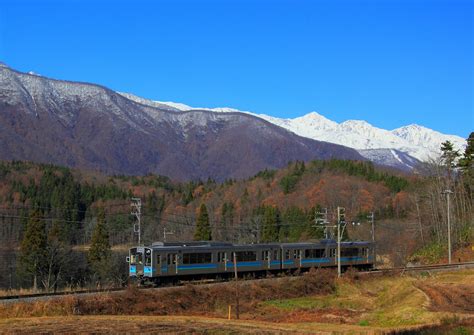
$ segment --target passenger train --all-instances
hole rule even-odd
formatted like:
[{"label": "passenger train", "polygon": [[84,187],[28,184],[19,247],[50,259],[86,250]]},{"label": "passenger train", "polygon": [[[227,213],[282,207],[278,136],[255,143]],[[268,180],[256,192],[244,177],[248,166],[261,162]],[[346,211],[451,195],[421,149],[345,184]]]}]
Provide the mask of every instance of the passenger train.
[{"label": "passenger train", "polygon": [[[333,240],[322,240],[316,243],[307,242],[295,243],[276,243],[241,245],[223,242],[198,241],[188,242],[156,242],[149,246],[138,246],[130,249],[127,259],[129,266],[129,276],[141,283],[151,283],[158,284],[183,280],[210,278],[224,278],[232,276],[237,272],[239,276],[246,275],[261,275],[269,272],[273,273],[285,271],[290,272],[298,270],[304,271],[314,267],[337,267],[337,243]],[[364,269],[371,269],[374,264],[374,244],[370,242],[341,242],[341,268],[354,267]]]}]

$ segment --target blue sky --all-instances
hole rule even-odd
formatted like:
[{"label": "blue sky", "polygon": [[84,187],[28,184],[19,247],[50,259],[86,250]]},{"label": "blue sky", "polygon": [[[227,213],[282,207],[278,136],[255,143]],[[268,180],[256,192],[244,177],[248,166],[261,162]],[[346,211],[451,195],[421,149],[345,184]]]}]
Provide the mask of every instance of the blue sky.
[{"label": "blue sky", "polygon": [[300,1],[241,0],[201,1],[105,1],[46,1],[0,0],[0,60],[21,71],[32,71],[54,78],[98,83],[116,90],[128,92],[150,99],[181,102],[194,106],[212,107],[225,106],[281,117],[294,117],[317,111],[329,118],[339,122],[349,119],[364,119],[376,126],[389,129],[412,123],[421,124],[439,131],[467,137],[474,128],[474,86],[473,23],[474,1],[468,0],[386,0],[358,1],[354,0]]}]

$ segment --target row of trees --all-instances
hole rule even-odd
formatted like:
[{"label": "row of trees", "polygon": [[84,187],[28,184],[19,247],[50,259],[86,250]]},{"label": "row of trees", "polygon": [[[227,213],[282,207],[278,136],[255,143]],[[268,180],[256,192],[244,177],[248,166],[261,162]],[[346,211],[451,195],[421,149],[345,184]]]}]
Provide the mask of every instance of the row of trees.
[{"label": "row of trees", "polygon": [[[47,224],[49,220],[45,219],[43,213],[39,210],[34,210],[29,216],[23,240],[21,241],[19,262],[17,270],[19,275],[23,282],[31,282],[35,291],[40,285],[47,291],[56,290],[58,286],[65,283],[72,272],[71,266],[74,266],[71,254],[71,246],[67,240],[64,226],[57,221],[53,221],[51,225]],[[113,269],[111,248],[105,221],[104,211],[100,210],[91,240],[91,244],[87,254],[88,266],[86,271],[92,282],[99,283],[112,279]]]},{"label": "row of trees", "polygon": [[410,195],[411,207],[410,217],[416,220],[418,227],[418,234],[421,242],[420,249],[415,258],[429,257],[434,258],[446,255],[447,243],[447,220],[448,212],[446,195],[448,190],[452,192],[450,214],[452,225],[452,240],[455,248],[464,247],[473,241],[474,209],[473,205],[474,195],[474,162],[473,158],[474,150],[474,133],[471,133],[467,140],[468,144],[463,154],[453,148],[453,144],[448,141],[443,143],[441,148],[442,154],[439,159],[426,166],[424,173],[428,174],[421,185],[412,191]]},{"label": "row of trees", "polygon": [[323,209],[319,206],[306,210],[296,207],[291,207],[285,210],[279,208],[274,206],[261,206],[255,209],[252,216],[245,222],[239,222],[238,224],[233,220],[232,213],[233,206],[228,203],[224,203],[222,207],[221,221],[216,222],[211,225],[207,207],[204,203],[201,205],[197,214],[196,225],[194,239],[203,241],[212,240],[214,236],[219,236],[219,240],[235,241],[238,234],[242,231],[246,232],[247,241],[260,243],[273,242],[293,242],[301,240],[319,239],[324,237],[324,229],[316,224],[315,216]]}]

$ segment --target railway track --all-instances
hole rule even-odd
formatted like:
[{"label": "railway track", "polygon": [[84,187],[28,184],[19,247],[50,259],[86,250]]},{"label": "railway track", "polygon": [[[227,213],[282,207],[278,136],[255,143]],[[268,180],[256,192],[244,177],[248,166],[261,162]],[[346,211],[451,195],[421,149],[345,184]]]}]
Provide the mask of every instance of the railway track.
[{"label": "railway track", "polygon": [[464,269],[474,268],[474,262],[462,262],[464,263],[443,264],[427,265],[408,267],[398,267],[383,269],[376,269],[369,271],[363,273],[370,273],[374,274],[379,273],[407,273],[411,272],[434,271],[460,270]]},{"label": "railway track", "polygon": [[124,290],[123,286],[122,288],[95,289],[91,290],[83,290],[69,291],[36,293],[30,294],[14,294],[0,297],[0,303],[4,302],[8,302],[12,301],[13,302],[21,300],[26,301],[32,301],[43,298],[53,298],[62,296],[77,295],[83,295],[101,293],[115,292]]},{"label": "railway track", "polygon": [[[32,301],[46,299],[50,299],[63,296],[80,295],[87,295],[101,293],[108,293],[124,291],[126,288],[122,287],[113,288],[89,290],[85,290],[69,291],[49,293],[25,294],[19,295],[15,294],[0,297],[0,303],[12,303],[22,301]],[[390,274],[391,273],[396,274],[400,274],[418,272],[431,272],[468,269],[470,268],[474,268],[474,262],[463,262],[465,263],[446,264],[428,265],[409,267],[398,267],[382,269],[375,269],[368,271],[360,272],[361,275]],[[211,282],[207,281],[196,281],[190,283],[194,284],[207,285],[220,284],[223,282],[215,281]],[[139,289],[151,289],[151,287],[142,287]],[[158,288],[168,288],[171,286],[164,286]],[[265,278],[271,280],[277,278]]]}]

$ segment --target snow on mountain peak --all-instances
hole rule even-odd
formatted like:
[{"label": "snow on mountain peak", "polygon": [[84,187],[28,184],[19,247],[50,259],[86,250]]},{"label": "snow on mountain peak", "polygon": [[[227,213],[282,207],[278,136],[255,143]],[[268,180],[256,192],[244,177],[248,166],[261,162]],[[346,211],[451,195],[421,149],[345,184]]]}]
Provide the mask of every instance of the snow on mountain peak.
[{"label": "snow on mountain peak", "polygon": [[391,131],[375,127],[363,120],[348,120],[339,124],[314,111],[302,116],[291,119],[280,118],[262,114],[257,114],[226,107],[212,108],[196,108],[181,103],[156,101],[140,98],[130,94],[120,93],[129,99],[155,107],[167,106],[178,111],[203,110],[220,113],[237,112],[253,115],[291,131],[298,135],[313,139],[342,145],[353,148],[367,155],[374,155],[367,151],[373,150],[390,149],[383,152],[391,152],[396,160],[398,156],[394,155],[392,149],[413,157],[421,161],[426,161],[439,155],[441,143],[448,140],[454,143],[455,148],[463,151],[467,142],[461,137],[453,135],[446,135],[420,125],[412,124],[395,129]]},{"label": "snow on mountain peak", "polygon": [[185,104],[181,103],[170,102],[170,101],[165,102],[159,101],[154,101],[160,104],[166,105],[172,107],[181,111],[185,111],[192,110],[193,108]]},{"label": "snow on mountain peak", "polygon": [[299,117],[294,118],[293,120],[297,122],[305,122],[313,124],[319,123],[321,125],[323,124],[328,125],[335,126],[338,124],[337,123],[329,119],[317,112],[314,111]]},{"label": "snow on mountain peak", "polygon": [[339,128],[344,129],[358,131],[362,131],[368,129],[375,128],[367,122],[363,120],[348,120],[339,124]]},{"label": "snow on mountain peak", "polygon": [[421,160],[426,160],[430,158],[434,158],[440,154],[440,144],[448,140],[454,144],[455,149],[463,151],[466,145],[466,140],[461,137],[454,135],[447,135],[419,125],[413,124],[407,126],[401,127],[390,132],[417,147],[426,149],[427,154]]}]

